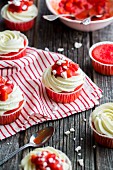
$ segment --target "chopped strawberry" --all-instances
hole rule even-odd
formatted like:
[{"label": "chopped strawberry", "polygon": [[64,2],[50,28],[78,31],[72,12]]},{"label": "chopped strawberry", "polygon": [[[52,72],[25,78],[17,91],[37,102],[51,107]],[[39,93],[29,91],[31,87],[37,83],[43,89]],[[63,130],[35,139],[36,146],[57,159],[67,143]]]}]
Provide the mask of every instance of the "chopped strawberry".
[{"label": "chopped strawberry", "polygon": [[13,81],[10,81],[7,79],[3,77],[0,77],[0,100],[3,101],[7,100],[8,98],[8,94],[9,94],[13,91],[14,85],[12,82]]},{"label": "chopped strawberry", "polygon": [[63,70],[62,66],[58,66],[60,67],[57,67],[56,72],[57,70],[57,75],[60,76],[62,75],[60,74],[64,71]]},{"label": "chopped strawberry", "polygon": [[0,100],[2,101],[6,101],[8,99],[8,95],[6,91],[7,90],[1,89]]},{"label": "chopped strawberry", "polygon": [[78,75],[77,71],[79,67],[79,65],[75,63],[68,60],[62,60],[60,59],[59,61],[58,59],[52,67],[52,71],[55,70],[56,70],[56,72],[55,76],[61,76],[62,77],[61,73],[64,72],[68,73],[67,74],[67,76],[68,78],[74,76]]},{"label": "chopped strawberry", "polygon": [[20,1],[20,5],[16,5],[16,2],[14,2],[11,0],[9,1],[13,3],[9,4],[8,9],[9,11],[14,12],[21,13],[23,11],[27,11],[29,6],[30,6],[34,3],[33,2],[32,0],[24,0]]}]

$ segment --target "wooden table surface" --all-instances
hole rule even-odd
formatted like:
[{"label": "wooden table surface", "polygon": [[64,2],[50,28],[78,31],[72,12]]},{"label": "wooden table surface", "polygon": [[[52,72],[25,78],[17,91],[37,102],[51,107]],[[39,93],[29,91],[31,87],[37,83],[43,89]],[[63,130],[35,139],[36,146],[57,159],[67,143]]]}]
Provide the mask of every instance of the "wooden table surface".
[{"label": "wooden table surface", "polygon": [[[90,110],[70,116],[61,120],[51,121],[36,125],[30,128],[4,140],[0,141],[0,160],[8,156],[8,154],[14,151],[28,142],[31,134],[42,128],[46,126],[53,125],[55,129],[55,132],[53,136],[50,140],[46,145],[52,146],[63,151],[65,153],[66,153],[72,162],[73,170],[82,170],[80,169],[89,170],[113,170],[113,149],[108,149],[98,145],[93,138],[91,128],[90,130],[88,119],[92,109]],[[35,1],[35,3],[38,7],[39,13],[34,26],[31,30],[25,33],[29,40],[29,46],[35,47],[39,49],[45,49],[46,46],[50,51],[54,51],[56,52],[59,47],[63,47],[65,49],[62,53],[73,60],[73,61],[78,63],[83,70],[103,91],[103,96],[100,101],[100,103],[113,102],[113,76],[104,76],[97,73],[93,70],[89,56],[88,51],[91,45],[97,42],[106,40],[113,41],[113,24],[101,30],[93,32],[81,32],[67,27],[60,22],[60,19],[53,22],[49,22],[43,19],[42,16],[44,14],[50,14],[47,8],[44,0]],[[1,165],[0,170],[18,170],[21,159],[33,148],[28,148],[18,154],[2,166]],[[67,138],[63,133],[71,128],[69,127],[73,127],[77,130]],[[75,42],[79,42],[83,44],[82,48],[72,50]],[[75,152],[75,148],[80,145],[81,147],[81,157]],[[0,32],[6,29],[3,22],[0,17]],[[84,160],[84,167],[79,166],[78,162],[76,161],[81,158]],[[0,8],[5,4],[5,0],[1,0],[0,4]],[[76,140],[75,142],[71,139],[76,136]],[[83,118],[86,118],[86,122],[83,122]],[[92,146],[96,145],[95,150]],[[83,140],[80,139],[83,138]]]}]

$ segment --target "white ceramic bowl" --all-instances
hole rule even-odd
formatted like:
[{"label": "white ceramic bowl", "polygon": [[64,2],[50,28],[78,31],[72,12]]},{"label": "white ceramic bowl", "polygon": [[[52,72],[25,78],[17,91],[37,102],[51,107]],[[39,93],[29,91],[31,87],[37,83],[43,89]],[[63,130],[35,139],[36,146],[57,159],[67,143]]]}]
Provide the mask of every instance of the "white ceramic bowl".
[{"label": "white ceramic bowl", "polygon": [[[74,29],[82,31],[86,31],[86,32],[98,30],[103,28],[107,26],[113,22],[113,17],[108,18],[103,20],[91,21],[92,22],[88,25],[84,25],[80,23],[82,22],[78,20],[72,20],[65,17],[60,17],[60,20],[66,25]],[[57,9],[58,4],[60,0],[46,0],[46,2],[47,6],[51,13],[56,14],[58,14],[52,6],[52,3],[50,2],[54,2]]]}]

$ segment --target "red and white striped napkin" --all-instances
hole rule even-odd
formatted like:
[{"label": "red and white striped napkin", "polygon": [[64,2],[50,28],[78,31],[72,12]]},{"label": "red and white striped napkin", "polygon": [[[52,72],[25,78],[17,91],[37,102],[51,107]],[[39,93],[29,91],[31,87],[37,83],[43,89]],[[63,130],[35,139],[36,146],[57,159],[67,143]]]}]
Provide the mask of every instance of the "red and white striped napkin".
[{"label": "red and white striped napkin", "polygon": [[85,81],[83,89],[79,98],[69,104],[65,104],[57,103],[48,98],[47,94],[46,96],[45,88],[42,83],[42,74],[45,69],[46,68],[51,64],[53,64],[55,60],[59,59],[61,56],[61,54],[39,50],[32,48],[28,47],[26,56],[20,59],[11,61],[0,61],[0,75],[4,76],[8,76],[8,77],[19,85],[25,96],[26,100],[26,102],[23,109],[21,114],[18,119],[14,122],[8,125],[4,125],[0,126],[0,138],[1,140],[11,136],[15,134],[20,131],[24,130],[36,124],[41,123],[45,121],[58,119],[66,117],[71,115],[75,113],[81,112],[87,110],[91,108],[100,103],[99,102],[98,100],[102,97],[102,93],[101,89],[96,86],[88,77],[86,74],[85,79]]}]

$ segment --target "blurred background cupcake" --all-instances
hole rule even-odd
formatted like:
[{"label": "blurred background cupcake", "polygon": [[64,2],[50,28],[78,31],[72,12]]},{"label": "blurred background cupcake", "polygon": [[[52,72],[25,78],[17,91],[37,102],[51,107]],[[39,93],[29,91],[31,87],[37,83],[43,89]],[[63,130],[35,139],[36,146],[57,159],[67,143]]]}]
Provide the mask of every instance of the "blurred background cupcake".
[{"label": "blurred background cupcake", "polygon": [[41,170],[72,170],[72,166],[70,161],[68,157],[62,152],[61,151],[56,149],[52,147],[51,147],[47,146],[49,147],[39,148],[38,148],[32,151],[22,159],[21,164],[20,166],[22,170],[38,170],[36,169]]},{"label": "blurred background cupcake", "polygon": [[26,48],[28,45],[28,40],[26,36],[18,31],[13,31],[8,30],[0,32],[0,60],[13,60],[21,58],[25,56],[26,54]]},{"label": "blurred background cupcake", "polygon": [[21,112],[21,110],[23,107],[24,103],[25,103],[23,94],[18,85],[17,85],[10,80],[4,77],[1,77],[0,75],[0,125],[3,125],[11,123],[15,121],[19,116]]},{"label": "blurred background cupcake", "polygon": [[90,121],[90,125],[93,131],[96,142],[106,147],[113,148],[113,103],[107,103],[103,104],[98,107],[91,113],[89,121]]},{"label": "blurred background cupcake", "polygon": [[84,82],[84,74],[81,69],[80,69],[78,64],[75,63],[70,60],[65,59],[61,58],[62,59],[57,60],[54,65],[48,67],[43,74],[42,79],[43,83],[45,86],[48,96],[52,99],[57,102],[64,103],[69,103],[75,100],[79,96],[83,86]]},{"label": "blurred background cupcake", "polygon": [[3,6],[2,11],[1,9],[1,14],[4,19],[5,23],[7,27],[8,28],[12,30],[22,31],[26,31],[32,28],[34,24],[36,16],[37,16],[38,12],[38,11],[37,7],[33,4],[33,0],[9,0],[7,5]]}]

